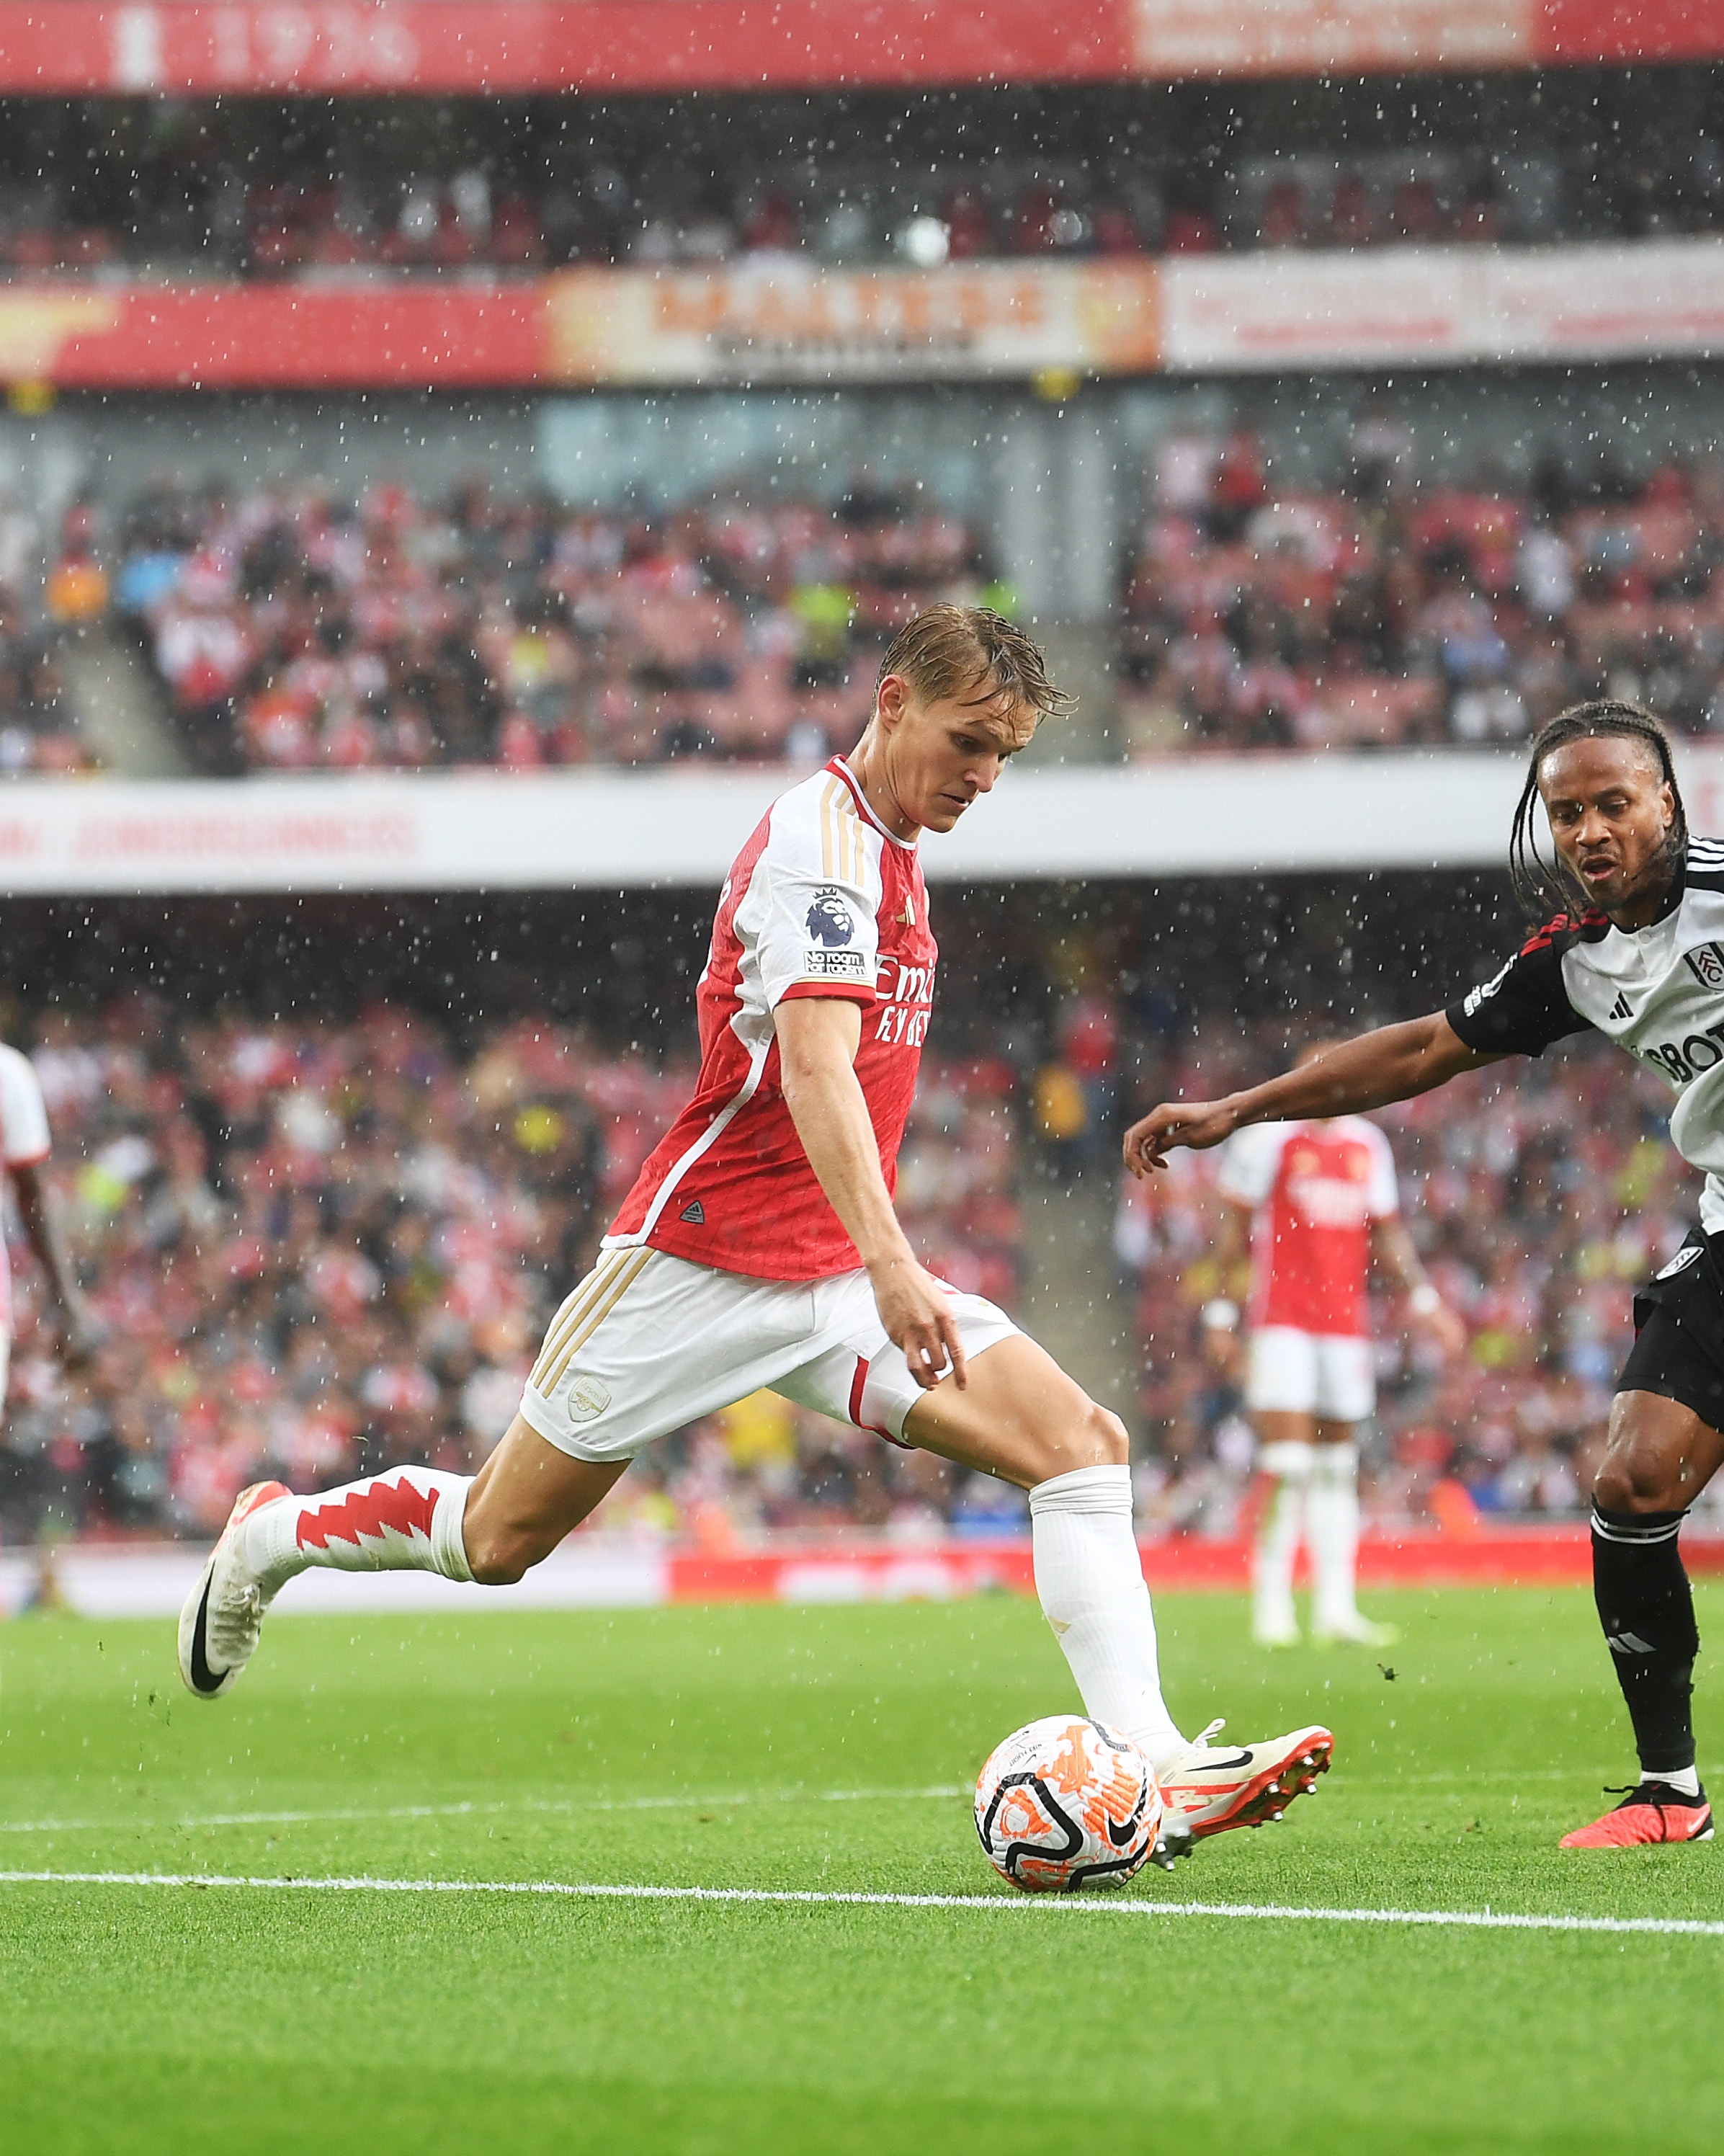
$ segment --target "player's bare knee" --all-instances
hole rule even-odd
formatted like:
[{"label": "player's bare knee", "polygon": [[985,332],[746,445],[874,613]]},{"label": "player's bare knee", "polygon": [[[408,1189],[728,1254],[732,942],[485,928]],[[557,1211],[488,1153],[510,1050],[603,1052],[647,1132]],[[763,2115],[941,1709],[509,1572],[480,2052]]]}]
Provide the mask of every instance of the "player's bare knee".
[{"label": "player's bare knee", "polygon": [[1603,1512],[1624,1514],[1677,1508],[1683,1501],[1679,1497],[1673,1499],[1665,1486],[1667,1477],[1661,1464],[1638,1458],[1630,1451],[1610,1454],[1601,1465],[1594,1478],[1592,1493],[1594,1503]]},{"label": "player's bare knee", "polygon": [[1089,1404],[1083,1435],[1086,1455],[1079,1465],[1117,1466],[1129,1464],[1129,1437],[1124,1424],[1117,1416],[1091,1401]]},{"label": "player's bare knee", "polygon": [[541,1555],[527,1536],[520,1530],[506,1527],[496,1528],[469,1521],[464,1526],[464,1538],[469,1568],[475,1583],[490,1587],[516,1584]]},{"label": "player's bare knee", "polygon": [[1087,1400],[1075,1423],[1067,1419],[1034,1432],[1032,1443],[1018,1457],[1008,1477],[1029,1488],[1065,1474],[1093,1467],[1125,1466],[1129,1462],[1129,1438],[1119,1417]]}]

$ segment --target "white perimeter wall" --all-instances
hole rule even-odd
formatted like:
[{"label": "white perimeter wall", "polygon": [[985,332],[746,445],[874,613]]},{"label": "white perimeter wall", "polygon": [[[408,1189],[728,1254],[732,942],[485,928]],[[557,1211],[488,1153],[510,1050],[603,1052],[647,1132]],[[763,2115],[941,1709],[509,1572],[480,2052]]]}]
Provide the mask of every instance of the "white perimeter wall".
[{"label": "white perimeter wall", "polygon": [[[0,893],[20,896],[632,887],[716,883],[765,807],[795,774],[757,767],[722,772],[413,774],[217,782],[17,781],[0,789]],[[1388,868],[1463,868],[1501,865],[1524,766],[1517,753],[1398,753],[1013,770],[951,836],[924,841],[929,880],[952,881]],[[1724,748],[1686,748],[1682,776],[1696,829],[1724,829]]]}]

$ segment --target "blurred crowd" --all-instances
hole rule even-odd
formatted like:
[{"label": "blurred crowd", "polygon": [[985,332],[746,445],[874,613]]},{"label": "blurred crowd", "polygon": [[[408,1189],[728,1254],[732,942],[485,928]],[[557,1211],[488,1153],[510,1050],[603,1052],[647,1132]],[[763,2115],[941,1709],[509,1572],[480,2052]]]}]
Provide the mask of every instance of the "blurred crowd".
[{"label": "blurred crowd", "polygon": [[[1724,157],[1705,91],[1691,86],[1655,135],[1635,110],[1569,124],[1535,102],[1516,118],[1434,129],[1414,105],[1399,142],[1384,124],[1300,130],[1306,148],[1255,155],[1216,115],[1146,116],[1109,95],[1044,101],[1045,110],[1011,114],[983,97],[873,127],[834,106],[824,126],[736,107],[725,117],[643,103],[588,131],[584,150],[567,143],[564,113],[470,107],[439,135],[352,110],[305,114],[156,100],[144,111],[69,104],[18,110],[0,169],[0,270],[13,276],[235,276],[326,281],[413,275],[487,281],[579,264],[706,264],[777,257],[935,268],[949,260],[1645,237],[1717,230],[1724,223]],[[1269,117],[1257,139],[1286,141],[1285,118]],[[681,154],[660,154],[669,129]]]},{"label": "blurred crowd", "polygon": [[737,499],[657,516],[562,508],[546,496],[504,501],[475,480],[436,501],[382,484],[351,502],[318,480],[238,490],[160,485],[131,506],[115,534],[112,605],[139,628],[187,738],[206,769],[408,767],[482,762],[521,769],[593,762],[631,764],[690,757],[818,762],[854,742],[868,716],[879,655],[899,627],[923,606],[943,598],[1010,600],[988,574],[980,542],[960,519],[860,477],[835,504]]},{"label": "blurred crowd", "polygon": [[[641,1054],[601,1051],[584,1033],[531,1018],[479,1031],[464,1043],[402,1006],[377,1005],[347,1024],[215,1018],[182,1026],[160,1004],[131,997],[92,1017],[49,1016],[29,1042],[56,1131],[51,1178],[102,1341],[90,1369],[66,1376],[38,1317],[38,1285],[12,1224],[19,1327],[0,1457],[0,1530],[7,1536],[210,1534],[243,1485],[267,1475],[310,1488],[403,1459],[470,1471],[507,1425],[549,1312],[589,1263],[612,1210],[685,1093],[691,1071]],[[1637,1286],[1675,1250],[1696,1215],[1696,1179],[1665,1142],[1666,1090],[1597,1046],[1581,1045],[1470,1078],[1380,1116],[1397,1153],[1403,1210],[1430,1276],[1468,1335],[1452,1358],[1391,1299],[1373,1304],[1381,1398],[1365,1450],[1367,1512],[1465,1532],[1489,1517],[1578,1517],[1599,1455]],[[928,1060],[902,1160],[898,1205],[916,1245],[945,1279],[1017,1308],[1024,1289],[1026,1175],[1113,1183],[1119,1122],[1137,1099],[1225,1091],[1280,1064],[1284,1023],[1158,1025],[1131,1002],[1080,987],[961,1060]],[[1213,1156],[1176,1152],[1165,1176],[1121,1185],[1111,1256],[1139,1372],[1135,1471],[1142,1530],[1229,1537],[1249,1522],[1255,1442],[1243,1408],[1244,1277],[1221,1270]],[[608,1502],[592,1531],[731,1547],[767,1530],[821,1535],[859,1525],[914,1536],[1021,1530],[1019,1495],[761,1394],[652,1447]],[[1091,1293],[1101,1247],[1070,1253],[1066,1291]]]},{"label": "blurred crowd", "polygon": [[[1603,1450],[1613,1385],[1631,1342],[1634,1291],[1675,1252],[1698,1217],[1699,1179],[1665,1142],[1670,1092],[1648,1073],[1594,1042],[1505,1065],[1378,1115],[1396,1153],[1403,1213],[1434,1286],[1468,1329],[1466,1352],[1449,1360],[1398,1301],[1373,1296],[1380,1404],[1365,1458],[1364,1504],[1379,1517],[1429,1518],[1459,1532],[1494,1515],[1573,1517],[1581,1513]],[[1243,1409],[1244,1271],[1224,1277],[1215,1256],[1222,1204],[1214,1187],[1216,1155],[1178,1152],[1153,1181],[1123,1183],[1114,1242],[1133,1293],[1142,1359],[1146,1455],[1137,1473],[1141,1512],[1156,1524],[1224,1537],[1236,1531],[1249,1498],[1255,1441]],[[1162,1066],[1160,1091],[1208,1098],[1280,1068],[1280,1029],[1215,1027]],[[1700,1501],[1713,1518],[1724,1517],[1724,1491]]]},{"label": "blurred crowd", "polygon": [[[904,621],[938,599],[1018,606],[981,532],[917,489],[894,489],[862,471],[830,502],[747,489],[679,509],[578,510],[542,494],[510,499],[472,477],[438,497],[384,480],[352,499],[321,477],[235,487],[161,478],[117,516],[80,501],[45,557],[29,515],[0,501],[0,771],[74,770],[94,764],[64,675],[69,649],[85,628],[115,626],[140,639],[188,760],[204,773],[756,760],[812,765],[853,744],[867,719],[880,654]],[[1327,484],[1290,481],[1249,429],[1177,429],[1158,443],[1145,470],[1142,513],[1126,536],[1116,638],[1116,746],[1126,756],[1515,743],[1579,698],[1607,694],[1644,704],[1680,733],[1724,731],[1724,476],[1708,459],[1669,460],[1633,477],[1606,462],[1584,474],[1552,453],[1518,480],[1483,464],[1465,481],[1419,472],[1413,434],[1392,402],[1366,398]]]},{"label": "blurred crowd", "polygon": [[[548,1316],[590,1262],[614,1207],[691,1087],[692,1070],[597,1050],[578,1033],[525,1019],[457,1048],[440,1029],[400,1008],[373,1007],[354,1024],[170,1023],[162,1006],[130,998],[90,1018],[49,1017],[28,1042],[55,1132],[49,1177],[102,1342],[86,1373],[64,1373],[38,1317],[41,1293],[14,1220],[8,1237],[19,1293],[17,1338],[0,1452],[0,1531],[8,1541],[72,1534],[210,1536],[241,1487],[264,1476],[314,1489],[403,1460],[471,1471],[509,1425]],[[913,1532],[1018,1514],[1013,1494],[760,1395],[652,1449],[608,1502],[598,1524],[605,1532],[690,1536],[714,1548],[762,1527],[819,1529],[859,1521]],[[901,1163],[900,1209],[918,1247],[953,1283],[1014,1302],[1020,1258],[1011,1068],[998,1060],[947,1065],[929,1061]]]},{"label": "blurred crowd", "polygon": [[1346,470],[1327,487],[1291,490],[1279,484],[1252,433],[1179,433],[1162,444],[1127,572],[1120,640],[1121,729],[1131,754],[1152,756],[1188,750],[1358,748],[1405,743],[1517,742],[1578,698],[1608,694],[1644,703],[1679,731],[1717,732],[1724,722],[1724,484],[1711,465],[1666,463],[1643,478],[1577,485],[1573,472],[1552,458],[1519,485],[1486,474],[1470,485],[1416,480],[1411,434],[1389,405],[1365,405],[1355,422]]},{"label": "blurred crowd", "polygon": [[97,760],[80,732],[62,663],[69,624],[84,606],[95,615],[106,604],[106,578],[92,559],[81,558],[69,540],[46,587],[43,577],[42,539],[38,521],[27,508],[0,492],[0,777],[28,773],[66,773],[94,768]]}]

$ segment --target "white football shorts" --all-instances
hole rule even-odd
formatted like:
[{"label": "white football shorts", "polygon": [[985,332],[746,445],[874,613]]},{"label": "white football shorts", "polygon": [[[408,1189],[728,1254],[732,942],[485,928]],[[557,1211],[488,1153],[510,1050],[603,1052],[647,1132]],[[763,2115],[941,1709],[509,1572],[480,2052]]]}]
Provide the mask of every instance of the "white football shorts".
[{"label": "white football shorts", "polygon": [[[629,1460],[652,1441],[763,1389],[902,1445],[905,1418],[922,1392],[880,1323],[865,1270],[798,1283],[764,1280],[699,1265],[645,1246],[608,1250],[554,1317],[522,1397],[521,1414],[538,1434],[572,1457],[596,1461]],[[1003,1311],[982,1297],[947,1288],[967,1358],[1019,1330]]]},{"label": "white football shorts", "polygon": [[1255,1329],[1249,1340],[1246,1402],[1249,1410],[1310,1414],[1326,1420],[1357,1422],[1373,1413],[1376,1394],[1373,1343],[1363,1337],[1316,1335],[1285,1326]]}]

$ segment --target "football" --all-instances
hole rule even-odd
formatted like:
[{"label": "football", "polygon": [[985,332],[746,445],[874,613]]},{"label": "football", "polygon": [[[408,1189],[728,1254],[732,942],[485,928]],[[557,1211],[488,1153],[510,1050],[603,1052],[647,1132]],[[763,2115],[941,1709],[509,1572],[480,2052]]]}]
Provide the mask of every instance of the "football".
[{"label": "football", "polygon": [[1128,1881],[1156,1851],[1164,1815],[1162,1794],[1147,1758],[1128,1738],[1106,1725],[1081,1717],[1056,1716],[1037,1720],[1012,1733],[997,1747],[980,1771],[975,1795],[975,1820],[983,1849],[1003,1878],[1028,1892],[1068,1892]]}]

